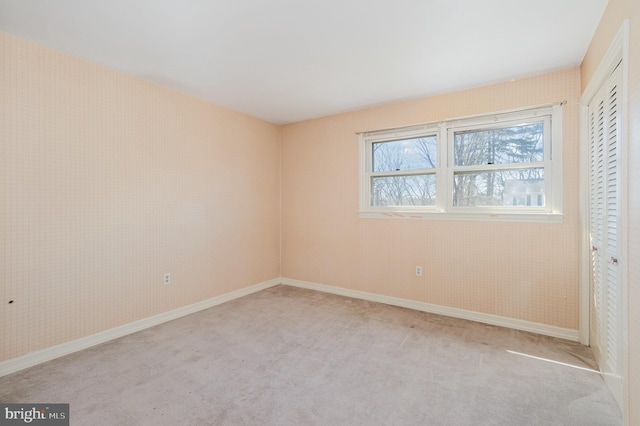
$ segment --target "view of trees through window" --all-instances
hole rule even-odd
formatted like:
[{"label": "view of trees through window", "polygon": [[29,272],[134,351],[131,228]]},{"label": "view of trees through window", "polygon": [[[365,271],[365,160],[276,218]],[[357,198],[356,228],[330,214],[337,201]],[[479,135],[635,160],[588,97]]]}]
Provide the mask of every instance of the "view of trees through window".
[{"label": "view of trees through window", "polygon": [[435,170],[437,166],[437,136],[433,135],[412,139],[408,139],[376,143],[372,145],[373,157],[373,171],[389,173],[385,176],[377,176],[372,178],[372,205],[377,206],[388,206],[417,205],[428,206],[435,205],[436,193],[436,181]]},{"label": "view of trees through window", "polygon": [[[454,132],[454,171],[453,206],[544,206],[544,169],[541,165],[544,160],[544,124],[540,122],[493,129]],[[466,170],[467,166],[475,166],[473,171]],[[456,171],[456,168],[466,167],[464,171]],[[538,163],[534,168],[532,163]],[[504,166],[509,166],[505,171]]]},{"label": "view of trees through window", "polygon": [[[544,121],[524,124],[511,125],[495,128],[466,130],[453,133],[453,144],[449,149],[453,149],[453,205],[458,207],[473,206],[544,206]],[[371,206],[432,206],[436,204],[436,170],[438,166],[438,135],[421,136],[423,137],[372,143]]]}]

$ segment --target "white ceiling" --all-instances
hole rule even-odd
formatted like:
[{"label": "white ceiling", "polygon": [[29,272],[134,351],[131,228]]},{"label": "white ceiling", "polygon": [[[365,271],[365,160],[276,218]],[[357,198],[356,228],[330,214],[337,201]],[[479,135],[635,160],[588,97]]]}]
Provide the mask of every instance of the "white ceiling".
[{"label": "white ceiling", "polygon": [[4,31],[275,123],[286,123],[517,78],[578,65],[583,57],[608,0],[176,0],[0,0],[0,31]]}]

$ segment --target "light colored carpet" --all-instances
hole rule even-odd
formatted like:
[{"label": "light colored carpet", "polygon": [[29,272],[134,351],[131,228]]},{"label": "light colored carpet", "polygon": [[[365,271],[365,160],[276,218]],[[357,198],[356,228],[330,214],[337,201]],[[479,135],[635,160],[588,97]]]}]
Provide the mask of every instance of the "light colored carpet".
[{"label": "light colored carpet", "polygon": [[465,425],[620,425],[621,419],[616,403],[596,371],[590,349],[576,343],[498,327],[286,286],[276,287],[13,374],[0,378],[0,402],[70,403],[70,425]]}]

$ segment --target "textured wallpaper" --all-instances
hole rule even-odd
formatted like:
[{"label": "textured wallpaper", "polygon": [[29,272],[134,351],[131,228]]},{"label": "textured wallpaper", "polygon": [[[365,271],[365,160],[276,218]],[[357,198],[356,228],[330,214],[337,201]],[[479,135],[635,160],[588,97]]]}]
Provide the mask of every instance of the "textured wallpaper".
[{"label": "textured wallpaper", "polygon": [[[578,329],[579,222],[578,217],[578,100],[580,96],[580,77],[578,67],[541,76],[287,125],[282,130],[283,221],[282,242],[282,273],[285,277],[545,324],[574,330]],[[538,105],[565,100],[563,131],[564,220],[561,224],[416,220],[359,219],[358,214],[358,132],[422,123]],[[415,265],[424,267],[423,277],[415,277]]]},{"label": "textured wallpaper", "polygon": [[[279,276],[279,212],[280,170],[279,127],[5,34],[0,34],[0,151],[0,297],[0,361],[85,336],[275,278]],[[162,285],[163,273],[171,273],[171,285]]]}]

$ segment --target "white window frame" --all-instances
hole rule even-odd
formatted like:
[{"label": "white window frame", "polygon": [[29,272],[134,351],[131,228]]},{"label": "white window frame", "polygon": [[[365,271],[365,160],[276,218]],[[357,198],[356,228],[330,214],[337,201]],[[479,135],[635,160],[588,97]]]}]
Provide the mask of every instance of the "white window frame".
[{"label": "white window frame", "polygon": [[[509,221],[542,222],[562,222],[562,104],[549,105],[479,116],[460,118],[445,121],[363,133],[359,133],[360,159],[360,202],[359,217],[364,218],[388,218]],[[453,165],[453,144],[455,132],[496,128],[535,122],[544,122],[544,158],[542,162],[528,163],[485,165],[457,167]],[[545,206],[486,206],[464,207],[453,205],[453,194],[454,172],[459,171],[496,171],[521,168],[525,169],[539,167],[544,169]],[[437,167],[427,172],[425,170],[376,173],[372,171],[373,161],[373,143],[435,135],[438,139]],[[432,206],[371,206],[372,193],[371,186],[372,178],[382,174],[386,176],[397,175],[425,174],[432,173],[436,175],[436,204]]]}]

